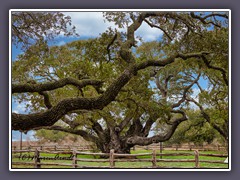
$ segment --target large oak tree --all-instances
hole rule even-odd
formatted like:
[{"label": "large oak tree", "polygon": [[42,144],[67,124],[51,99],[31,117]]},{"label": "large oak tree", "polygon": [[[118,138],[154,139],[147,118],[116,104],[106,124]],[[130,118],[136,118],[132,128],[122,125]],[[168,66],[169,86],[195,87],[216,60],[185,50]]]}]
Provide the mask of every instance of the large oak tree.
[{"label": "large oak tree", "polygon": [[[95,39],[81,40],[59,46],[46,47],[46,43],[38,41],[26,49],[25,53],[19,56],[17,61],[13,62],[12,69],[12,95],[20,101],[30,102],[28,106],[28,114],[22,114],[12,113],[12,129],[24,131],[43,128],[62,131],[80,135],[85,139],[94,143],[103,152],[109,152],[111,148],[120,153],[130,153],[130,148],[136,145],[145,145],[168,140],[181,122],[188,120],[187,111],[191,107],[188,103],[193,102],[199,107],[204,117],[211,118],[212,114],[207,114],[203,107],[210,97],[204,96],[203,101],[199,102],[191,97],[195,85],[201,89],[199,82],[200,77],[207,77],[212,84],[216,83],[226,92],[223,96],[227,99],[228,75],[228,40],[228,14],[224,12],[210,12],[206,13],[184,12],[108,12],[103,14],[107,21],[112,21],[120,28],[126,28],[126,32],[121,32],[117,29],[110,28]],[[153,28],[159,29],[159,33],[163,33],[162,39],[152,42],[144,42],[139,38],[134,34],[144,23]],[[148,136],[155,124],[162,124],[162,130],[154,136]],[[35,14],[27,12],[30,17]]]}]

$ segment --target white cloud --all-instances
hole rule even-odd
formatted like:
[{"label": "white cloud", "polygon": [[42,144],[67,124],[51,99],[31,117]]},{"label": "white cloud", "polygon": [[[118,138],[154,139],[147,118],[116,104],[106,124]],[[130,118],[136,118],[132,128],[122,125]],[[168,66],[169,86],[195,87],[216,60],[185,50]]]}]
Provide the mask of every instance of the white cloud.
[{"label": "white cloud", "polygon": [[[116,28],[122,32],[126,32],[126,28],[124,29],[118,29],[116,25],[112,22],[104,22],[104,18],[103,17],[102,12],[67,12],[63,14],[70,16],[72,20],[72,24],[76,26],[76,30],[77,32],[80,36],[89,37],[95,37],[99,36],[100,33],[102,33],[107,30],[108,27]],[[144,41],[148,41],[157,40],[163,33],[159,29],[155,28],[151,28],[147,23],[143,22],[140,28],[136,31],[135,36],[141,36]]]},{"label": "white cloud", "polygon": [[102,12],[67,12],[63,14],[70,16],[72,20],[72,24],[76,26],[77,33],[81,36],[85,36],[94,37],[98,36],[100,32],[101,33],[104,32],[110,26],[114,26],[114,24],[113,23],[105,22],[104,21],[103,17]]},{"label": "white cloud", "polygon": [[151,28],[147,23],[143,22],[140,28],[136,31],[136,35],[139,36],[141,36],[142,37],[144,41],[150,41],[157,40],[161,35],[162,37],[163,32],[160,30],[156,28]]}]

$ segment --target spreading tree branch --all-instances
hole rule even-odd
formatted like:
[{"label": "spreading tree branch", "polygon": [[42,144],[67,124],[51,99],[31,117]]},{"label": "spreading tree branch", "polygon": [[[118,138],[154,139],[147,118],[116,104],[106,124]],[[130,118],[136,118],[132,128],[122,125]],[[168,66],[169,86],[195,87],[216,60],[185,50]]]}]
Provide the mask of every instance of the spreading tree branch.
[{"label": "spreading tree branch", "polygon": [[192,82],[189,86],[185,87],[184,90],[182,98],[176,103],[172,105],[172,109],[178,107],[186,100],[187,96],[186,96],[189,89],[196,83],[197,83],[201,75],[200,73],[194,81],[192,81]]},{"label": "spreading tree branch", "polygon": [[93,120],[93,119],[90,118],[89,120],[92,122],[92,130],[93,128],[94,132],[96,132],[96,133],[100,139],[104,140],[105,138],[105,136],[104,131],[102,127],[98,122]]},{"label": "spreading tree branch", "polygon": [[[183,54],[178,53],[168,58],[161,60],[150,60],[137,64],[133,64],[126,69],[107,89],[103,94],[97,97],[89,98],[73,98],[65,99],[61,101],[56,105],[49,109],[44,112],[35,113],[31,114],[20,114],[12,113],[12,130],[29,130],[41,126],[51,126],[62,117],[66,114],[71,111],[78,110],[85,110],[102,109],[115,99],[122,87],[126,85],[134,75],[136,75],[138,71],[146,68],[152,66],[165,66],[174,62],[176,58],[181,58],[185,60],[189,58],[193,58],[195,57],[199,58],[208,53],[204,52],[197,53]],[[32,86],[26,85],[28,86],[23,86],[27,92],[37,92],[56,88],[56,86],[53,88],[47,84],[47,89],[44,85],[44,88],[36,86],[37,90],[32,88]],[[15,88],[15,92],[21,91],[23,90],[16,90]]]},{"label": "spreading tree branch", "polygon": [[154,143],[156,143],[166,141],[171,137],[180,123],[187,120],[188,119],[185,113],[186,112],[181,111],[181,112],[179,111],[180,114],[182,114],[182,117],[179,118],[174,121],[171,126],[167,133],[163,135],[156,135],[151,137],[147,137],[137,136],[129,137],[126,142],[130,145],[142,145],[140,146],[148,145]]},{"label": "spreading tree branch", "polygon": [[49,96],[47,92],[40,92],[38,93],[44,97],[44,103],[47,108],[50,109],[52,108],[52,104],[51,104]]},{"label": "spreading tree branch", "polygon": [[156,84],[161,93],[163,98],[166,98],[167,96],[167,88],[169,80],[173,77],[173,75],[169,75],[165,80],[164,84],[165,82],[164,87],[160,84],[160,82],[159,78],[156,77]]},{"label": "spreading tree branch", "polygon": [[129,114],[129,115],[125,117],[123,121],[121,121],[121,123],[119,125],[119,131],[121,132],[129,123],[133,118],[134,114]]},{"label": "spreading tree branch", "polygon": [[76,122],[72,120],[71,120],[69,115],[65,115],[60,119],[67,124],[67,126],[68,124],[70,128],[74,129],[81,124]]},{"label": "spreading tree branch", "polygon": [[193,12],[190,13],[190,14],[192,18],[197,19],[201,21],[201,23],[206,24],[211,24],[215,26],[220,28],[221,26],[212,21],[205,21],[210,17],[215,17],[217,16],[222,17],[228,19],[228,15],[226,14],[214,13],[213,15],[213,13],[202,17],[202,16],[197,15]]},{"label": "spreading tree branch", "polygon": [[224,80],[225,84],[228,86],[229,82],[228,84],[227,72],[222,68],[211,65],[207,58],[204,56],[202,56],[203,61],[208,68],[220,71]]},{"label": "spreading tree branch", "polygon": [[155,122],[152,118],[151,116],[146,122],[146,123],[143,129],[142,130],[143,136],[146,137],[147,137],[149,133],[154,122]]},{"label": "spreading tree branch", "polygon": [[111,61],[111,55],[110,48],[113,44],[117,38],[117,33],[116,33],[109,44],[107,46],[108,58],[108,62]]}]

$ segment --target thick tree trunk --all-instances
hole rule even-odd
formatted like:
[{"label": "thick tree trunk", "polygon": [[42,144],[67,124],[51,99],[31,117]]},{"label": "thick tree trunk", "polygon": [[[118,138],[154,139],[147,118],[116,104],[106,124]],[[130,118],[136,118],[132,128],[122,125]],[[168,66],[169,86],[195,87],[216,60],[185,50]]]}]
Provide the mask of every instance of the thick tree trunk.
[{"label": "thick tree trunk", "polygon": [[130,151],[133,146],[134,145],[128,145],[126,141],[125,140],[121,140],[118,136],[118,139],[114,138],[112,138],[107,142],[108,141],[102,142],[97,142],[96,144],[98,149],[102,151],[101,152],[105,153],[109,153],[111,149],[115,149],[114,150],[115,153],[124,154],[130,154]]},{"label": "thick tree trunk", "polygon": [[122,143],[122,144],[117,146],[113,146],[113,142],[110,142],[110,144],[105,144],[103,149],[102,147],[104,153],[109,153],[111,149],[115,149],[114,150],[115,153],[124,154],[130,154],[130,150],[132,146],[128,146],[126,143]]}]

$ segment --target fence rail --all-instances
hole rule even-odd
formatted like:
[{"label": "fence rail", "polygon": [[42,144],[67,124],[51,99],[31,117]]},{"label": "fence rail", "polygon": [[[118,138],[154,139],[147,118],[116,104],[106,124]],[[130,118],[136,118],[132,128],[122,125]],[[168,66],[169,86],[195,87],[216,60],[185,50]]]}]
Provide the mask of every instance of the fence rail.
[{"label": "fence rail", "polygon": [[[46,151],[38,149],[35,149],[35,151],[29,150],[30,151],[22,150],[12,150],[12,158],[19,158],[19,161],[23,157],[21,153],[30,153],[24,158],[28,158],[33,161],[30,162],[18,161],[17,162],[12,160],[12,165],[20,166],[21,165],[29,165],[35,168],[42,168],[42,166],[63,166],[75,168],[119,168],[115,166],[115,162],[149,162],[153,165],[146,167],[140,167],[143,168],[178,168],[176,167],[165,167],[156,165],[159,162],[190,162],[194,163],[194,166],[190,168],[200,168],[200,163],[212,163],[225,164],[223,160],[199,160],[199,156],[204,156],[219,157],[223,158],[228,156],[225,154],[204,154],[200,153],[196,150],[192,152],[184,153],[156,153],[156,150],[153,150],[152,153],[130,154],[120,154],[114,153],[114,150],[111,150],[110,153],[99,153],[83,152],[75,150],[69,151]],[[100,162],[107,163],[108,161],[109,165],[107,166],[86,166],[78,164],[78,162],[96,162],[98,163]],[[159,155],[160,157],[165,156],[190,156],[195,158],[183,159],[158,159]],[[106,158],[95,159],[79,158],[78,159],[77,155],[84,155],[101,156]],[[42,160],[71,160],[72,164],[64,162],[62,163],[56,162],[47,162]],[[71,157],[52,157],[53,154],[60,154],[65,155],[69,154]],[[147,159],[139,159],[137,158],[142,156],[147,156]],[[50,155],[48,156],[41,156],[42,153]],[[20,154],[20,157],[15,154]]]}]

